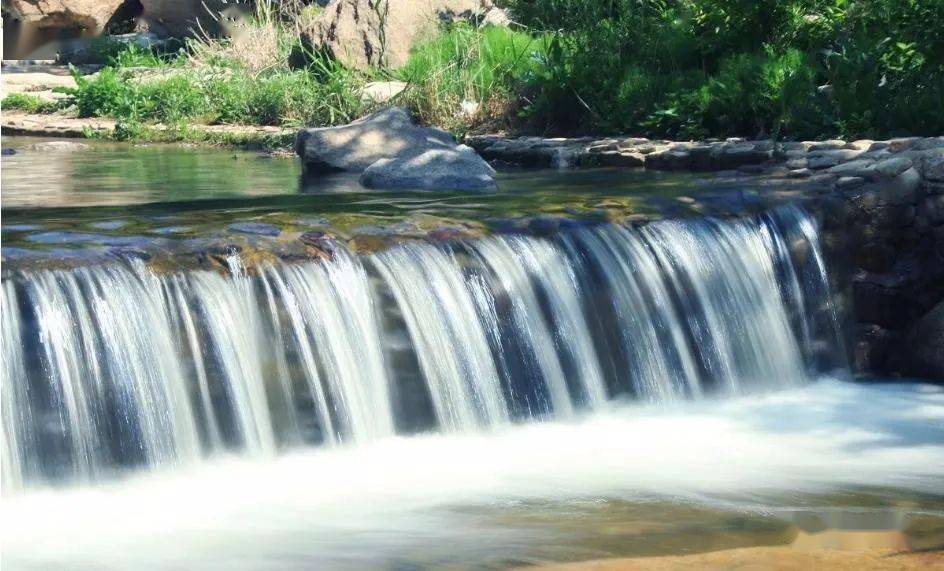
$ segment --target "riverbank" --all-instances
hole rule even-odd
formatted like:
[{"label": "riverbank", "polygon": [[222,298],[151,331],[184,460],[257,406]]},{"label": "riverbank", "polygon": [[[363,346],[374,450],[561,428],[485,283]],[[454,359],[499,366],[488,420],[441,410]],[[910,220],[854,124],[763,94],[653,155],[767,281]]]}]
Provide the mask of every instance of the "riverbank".
[{"label": "riverbank", "polygon": [[[227,125],[167,125],[157,124],[144,127],[138,134],[136,141],[142,143],[162,143],[181,142],[250,149],[262,149],[274,152],[290,152],[297,130],[273,126]],[[117,120],[105,118],[82,118],[61,114],[50,114],[28,113],[14,110],[4,112],[0,120],[0,131],[3,135],[16,136],[79,138],[112,140],[116,138]]]},{"label": "riverbank", "polygon": [[937,551],[920,553],[898,552],[879,549],[850,551],[824,549],[816,551],[800,551],[785,546],[781,547],[759,547],[725,550],[692,555],[637,558],[604,559],[562,564],[521,568],[536,571],[655,571],[708,570],[715,571],[741,569],[760,569],[774,571],[798,571],[808,569],[829,569],[835,571],[889,571],[924,570],[944,565],[944,553]]}]

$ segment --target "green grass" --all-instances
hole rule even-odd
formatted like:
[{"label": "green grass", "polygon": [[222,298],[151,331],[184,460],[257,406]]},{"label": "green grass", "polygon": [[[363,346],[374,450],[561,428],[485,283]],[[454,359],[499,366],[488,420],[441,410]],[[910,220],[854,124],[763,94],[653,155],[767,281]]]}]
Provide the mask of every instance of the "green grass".
[{"label": "green grass", "polygon": [[3,109],[10,110],[12,109],[26,111],[30,113],[54,113],[62,108],[63,104],[57,101],[47,101],[35,95],[24,93],[12,93],[4,97],[0,105]]},{"label": "green grass", "polygon": [[233,147],[273,151],[283,151],[290,150],[294,143],[295,133],[269,133],[212,131],[203,126],[191,126],[182,124],[167,126],[160,126],[137,123],[130,124],[118,122],[114,131],[108,132],[88,130],[85,134],[86,138],[99,140],[165,143],[176,143],[181,142],[203,144],[224,147]]},{"label": "green grass", "polygon": [[[479,124],[506,118],[509,112],[515,109],[518,93],[533,77],[540,66],[546,42],[541,38],[506,28],[489,26],[478,28],[467,25],[457,25],[445,32],[437,39],[414,50],[408,62],[395,76],[409,83],[403,99],[424,121],[442,126],[454,132],[464,132]],[[478,110],[475,114],[461,109],[463,101],[475,104]]]},{"label": "green grass", "polygon": [[258,74],[254,74],[240,67],[199,68],[180,65],[157,68],[158,73],[150,77],[121,67],[107,66],[91,79],[75,74],[77,87],[69,93],[80,117],[109,117],[128,123],[158,123],[169,124],[188,123],[299,126],[322,126],[348,122],[359,115],[363,107],[356,92],[361,80],[351,72],[323,63],[322,67],[299,70],[277,69]]}]

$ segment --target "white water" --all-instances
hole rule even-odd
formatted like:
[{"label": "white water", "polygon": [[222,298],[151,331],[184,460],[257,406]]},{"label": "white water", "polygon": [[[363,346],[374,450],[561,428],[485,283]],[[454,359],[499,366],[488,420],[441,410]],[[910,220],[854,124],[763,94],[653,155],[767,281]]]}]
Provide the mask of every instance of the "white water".
[{"label": "white water", "polygon": [[220,569],[395,568],[416,564],[478,567],[491,555],[526,557],[538,545],[576,549],[574,536],[510,523],[510,513],[546,505],[554,522],[576,521],[571,502],[695,504],[756,515],[790,509],[793,502],[828,506],[830,493],[848,496],[874,486],[920,499],[944,493],[944,389],[929,386],[861,385],[818,379],[845,372],[845,356],[814,223],[798,208],[744,220],[663,222],[637,228],[609,225],[570,231],[552,239],[508,235],[448,244],[406,243],[363,259],[339,250],[331,262],[268,264],[249,273],[234,254],[227,272],[153,273],[140,261],[61,271],[38,270],[4,277],[2,304],[2,562],[5,569]]},{"label": "white water", "polygon": [[[465,563],[475,568],[476,557],[525,549],[529,543],[567,542],[573,539],[540,535],[540,530],[523,531],[499,514],[523,501],[557,504],[561,520],[574,510],[566,502],[607,500],[685,502],[768,512],[791,508],[813,494],[875,486],[944,495],[944,388],[925,385],[863,385],[827,380],[769,395],[651,405],[617,405],[583,419],[511,427],[487,434],[437,435],[386,438],[361,446],[292,453],[273,460],[221,459],[185,470],[169,470],[106,485],[34,493],[3,500],[3,569],[125,569],[218,568],[224,569],[389,568],[429,553],[457,554],[472,549]],[[496,519],[471,516],[473,506],[499,511]]]},{"label": "white water", "polygon": [[247,273],[238,255],[230,255],[228,272],[152,273],[141,260],[68,270],[22,272],[3,281],[4,494],[62,484],[102,481],[129,470],[186,467],[230,452],[265,459],[306,446],[360,445],[408,432],[471,433],[537,420],[564,419],[604,409],[614,397],[666,403],[718,393],[741,394],[799,385],[824,371],[814,353],[814,346],[842,353],[814,223],[799,209],[785,209],[752,220],[661,222],[637,229],[610,224],[566,233],[555,239],[507,235],[451,244],[406,243],[363,259],[339,249],[332,262],[272,263]]}]

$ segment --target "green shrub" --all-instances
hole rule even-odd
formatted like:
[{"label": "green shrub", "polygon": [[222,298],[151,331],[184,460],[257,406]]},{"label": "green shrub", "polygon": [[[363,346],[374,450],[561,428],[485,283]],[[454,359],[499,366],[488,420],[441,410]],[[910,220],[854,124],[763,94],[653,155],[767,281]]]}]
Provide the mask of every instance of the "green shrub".
[{"label": "green shrub", "polygon": [[132,88],[136,97],[142,104],[142,117],[148,119],[170,124],[211,114],[211,108],[206,94],[200,83],[183,73],[175,73],[164,79],[144,81]]},{"label": "green shrub", "polygon": [[139,116],[141,103],[138,99],[136,87],[132,84],[130,74],[122,72],[110,67],[105,67],[90,79],[83,76],[77,71],[73,69],[73,74],[77,87],[69,91],[80,117],[90,117],[103,116],[108,117]]},{"label": "green shrub", "polygon": [[932,134],[944,131],[944,38],[937,27],[944,17],[944,2],[934,0],[508,0],[516,20],[538,30],[554,30],[554,38],[546,52],[545,68],[526,89],[533,96],[525,112],[538,126],[548,130],[622,132],[670,136],[778,135],[801,138],[824,135],[885,136],[901,133]]}]

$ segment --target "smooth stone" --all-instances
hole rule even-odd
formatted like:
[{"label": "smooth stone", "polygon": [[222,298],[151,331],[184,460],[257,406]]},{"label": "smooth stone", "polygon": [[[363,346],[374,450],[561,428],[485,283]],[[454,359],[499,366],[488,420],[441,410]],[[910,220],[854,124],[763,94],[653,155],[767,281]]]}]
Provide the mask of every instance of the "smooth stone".
[{"label": "smooth stone", "polygon": [[90,227],[100,230],[116,230],[122,228],[128,224],[126,221],[118,220],[114,220],[112,221],[107,221],[97,222],[90,224]]},{"label": "smooth stone", "polygon": [[888,142],[888,147],[891,152],[896,153],[908,150],[921,138],[918,137],[908,137],[904,138],[899,138],[893,139]]},{"label": "smooth stone", "polygon": [[376,81],[366,83],[361,90],[361,100],[366,103],[378,104],[383,103],[395,97],[405,90],[408,84],[402,81]]},{"label": "smooth stone", "polygon": [[842,190],[846,190],[860,186],[865,183],[865,179],[861,177],[853,176],[844,176],[837,179],[836,184],[837,188]]},{"label": "smooth stone", "polygon": [[423,127],[416,125],[409,110],[401,107],[389,107],[368,115],[349,124],[333,127],[301,129],[296,138],[295,148],[309,172],[328,172],[341,170],[357,172],[363,171],[379,160],[418,154],[431,149],[455,149],[457,145],[451,134],[441,129],[433,127]]},{"label": "smooth stone", "polygon": [[921,178],[916,169],[912,168],[903,172],[893,179],[880,179],[864,186],[868,196],[874,196],[874,200],[879,201],[874,206],[886,205],[899,206],[916,203],[918,191],[921,185]]},{"label": "smooth stone", "polygon": [[29,150],[38,151],[71,151],[88,149],[89,145],[83,143],[72,141],[45,141],[47,142],[34,143],[28,147]]},{"label": "smooth stone", "polygon": [[190,231],[192,227],[184,226],[170,226],[168,227],[164,227],[156,228],[151,230],[152,233],[161,235],[174,234],[186,232]]},{"label": "smooth stone", "polygon": [[862,139],[847,143],[844,148],[864,151],[868,151],[875,141],[867,139]]},{"label": "smooth stone", "polygon": [[787,174],[788,177],[793,178],[807,178],[813,175],[813,171],[808,168],[797,168],[799,169],[790,170]]},{"label": "smooth stone", "polygon": [[11,225],[6,225],[2,226],[2,232],[22,232],[40,230],[42,226],[34,224],[13,224]]},{"label": "smooth stone", "polygon": [[808,150],[811,152],[829,150],[836,150],[844,148],[847,143],[843,140],[834,139],[821,142],[815,142],[810,145]]},{"label": "smooth stone", "polygon": [[497,188],[494,176],[495,170],[469,147],[461,145],[454,149],[431,149],[410,156],[384,159],[380,159],[365,169],[360,178],[361,184],[369,188],[402,188],[452,190],[493,190]]},{"label": "smooth stone", "polygon": [[148,243],[148,238],[140,236],[111,236],[99,234],[67,231],[50,231],[26,236],[26,240],[34,243],[43,244],[66,244],[86,242],[91,242],[105,245],[124,246],[133,246]]},{"label": "smooth stone", "polygon": [[924,151],[936,149],[944,149],[944,136],[934,137],[924,138],[918,141],[912,146],[912,150],[917,151]]},{"label": "smooth stone", "polygon": [[902,157],[895,157],[883,160],[875,164],[875,170],[882,175],[888,177],[894,177],[907,170],[912,166],[912,162],[910,159]]},{"label": "smooth stone", "polygon": [[817,170],[826,169],[837,165],[838,159],[832,156],[814,156],[816,157],[809,158],[806,166],[813,170]]},{"label": "smooth stone", "polygon": [[587,159],[590,163],[601,166],[618,167],[642,167],[645,163],[645,156],[639,153],[608,151],[590,155]]},{"label": "smooth stone", "polygon": [[861,177],[865,178],[873,176],[875,171],[874,162],[866,159],[859,159],[837,165],[828,169],[829,173],[841,176]]},{"label": "smooth stone", "polygon": [[944,182],[944,153],[929,155],[924,157],[922,161],[921,168],[924,178],[930,181],[937,181]]},{"label": "smooth stone", "polygon": [[231,224],[228,226],[228,230],[235,232],[254,235],[277,236],[281,233],[281,229],[277,226],[273,224],[257,222],[240,222]]}]

